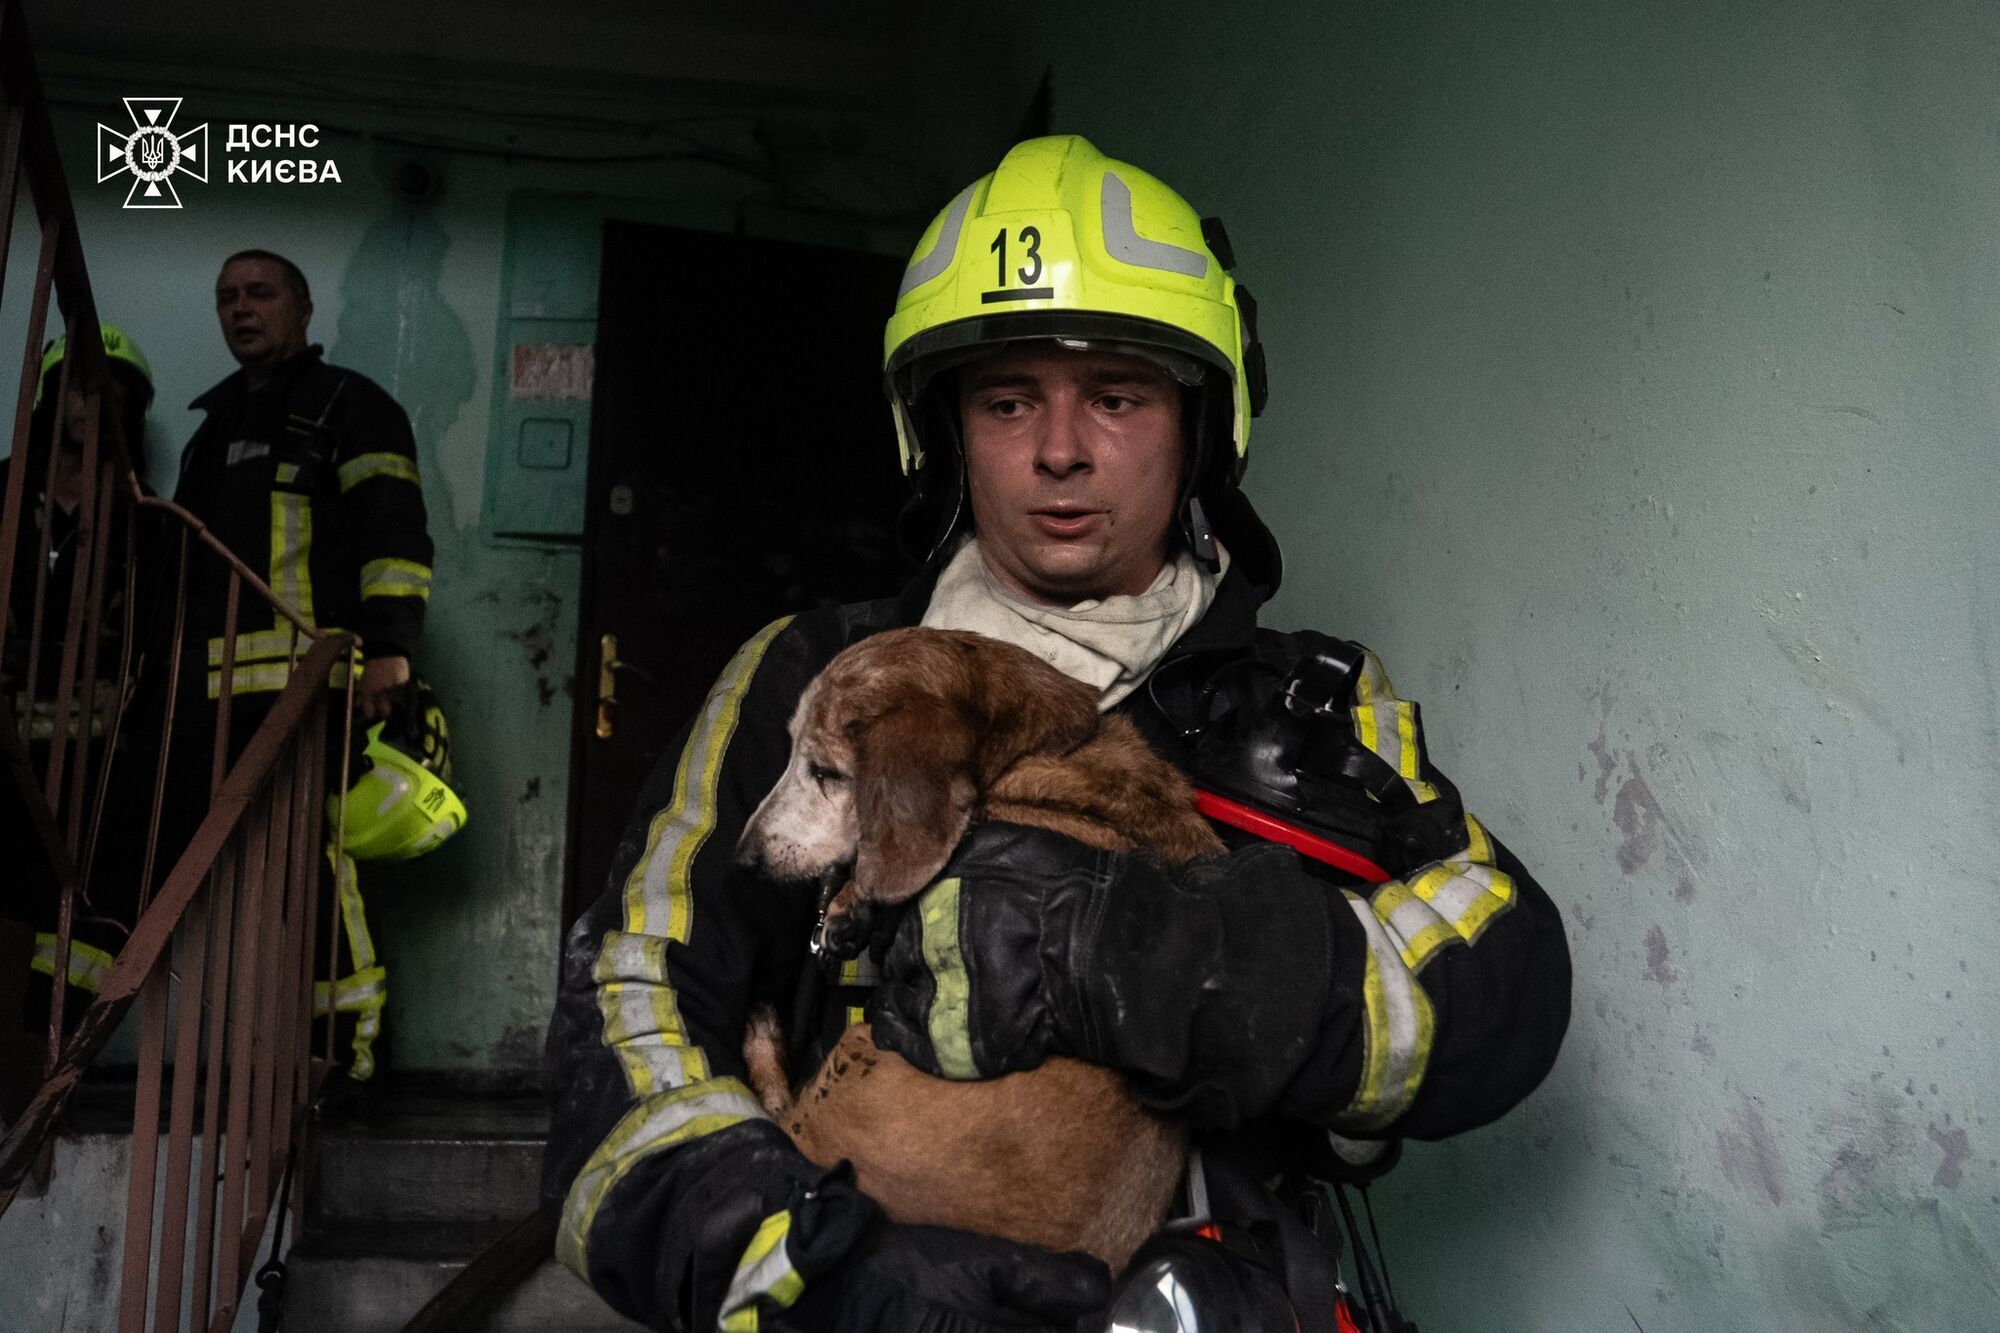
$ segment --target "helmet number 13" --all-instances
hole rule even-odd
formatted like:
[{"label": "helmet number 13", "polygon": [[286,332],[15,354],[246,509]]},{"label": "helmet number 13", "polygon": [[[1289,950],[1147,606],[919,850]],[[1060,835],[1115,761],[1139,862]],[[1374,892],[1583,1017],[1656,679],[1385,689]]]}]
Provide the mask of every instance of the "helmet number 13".
[{"label": "helmet number 13", "polygon": [[[1042,275],[1043,266],[1039,251],[1042,238],[1038,228],[1025,225],[1018,230],[1018,240],[1025,249],[1026,264],[1016,271],[1019,283],[1032,286]],[[997,257],[998,286],[1005,287],[1008,283],[1008,230],[1002,227],[989,248]]]}]

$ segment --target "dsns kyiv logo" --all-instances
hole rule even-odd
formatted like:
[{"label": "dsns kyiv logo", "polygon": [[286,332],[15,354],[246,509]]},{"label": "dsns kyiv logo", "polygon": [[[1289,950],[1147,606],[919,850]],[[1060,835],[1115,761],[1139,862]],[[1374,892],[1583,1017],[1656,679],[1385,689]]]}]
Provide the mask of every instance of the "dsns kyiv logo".
[{"label": "dsns kyiv logo", "polygon": [[180,209],[183,205],[171,179],[178,172],[206,184],[209,158],[207,122],[177,135],[171,128],[182,98],[129,98],[122,99],[134,126],[129,133],[98,123],[96,158],[99,184],[127,171],[135,178],[124,202],[124,208]]}]

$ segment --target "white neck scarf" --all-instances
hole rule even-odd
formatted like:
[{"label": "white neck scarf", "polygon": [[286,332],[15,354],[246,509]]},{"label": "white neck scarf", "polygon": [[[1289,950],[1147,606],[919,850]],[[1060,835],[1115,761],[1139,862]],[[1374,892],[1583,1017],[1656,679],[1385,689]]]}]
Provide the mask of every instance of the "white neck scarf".
[{"label": "white neck scarf", "polygon": [[[1108,710],[1141,685],[1172,644],[1201,618],[1212,600],[1220,575],[1210,573],[1185,550],[1166,564],[1145,593],[1086,600],[1067,608],[1046,606],[1022,598],[1003,587],[986,566],[976,539],[967,539],[943,569],[921,623],[927,627],[973,631],[1023,647],[1100,692],[1099,710]],[[1222,568],[1227,570],[1229,556],[1218,547]]]}]

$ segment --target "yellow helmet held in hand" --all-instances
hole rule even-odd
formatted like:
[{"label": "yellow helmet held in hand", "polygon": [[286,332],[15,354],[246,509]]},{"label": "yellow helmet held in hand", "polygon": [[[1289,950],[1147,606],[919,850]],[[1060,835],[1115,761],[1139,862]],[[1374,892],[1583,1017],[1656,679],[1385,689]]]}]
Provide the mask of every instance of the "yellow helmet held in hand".
[{"label": "yellow helmet held in hand", "polygon": [[[389,718],[370,727],[362,759],[366,766],[353,780],[345,797],[344,851],[357,860],[406,860],[428,853],[462,828],[469,814],[450,782],[449,730],[443,711],[428,683],[418,679]],[[328,832],[341,827],[341,796],[328,797]]]},{"label": "yellow helmet held in hand", "polygon": [[915,475],[922,496],[927,465],[941,456],[956,468],[957,408],[929,390],[951,380],[947,372],[1005,343],[1046,338],[1078,350],[1102,349],[1146,356],[1187,386],[1191,457],[1183,523],[1198,554],[1207,542],[1199,495],[1235,486],[1247,453],[1251,419],[1262,410],[1266,393],[1263,354],[1256,335],[1254,301],[1228,273],[1234,261],[1219,221],[1203,218],[1177,193],[1148,173],[1103,154],[1080,135],[1035,138],[1014,146],[997,168],[954,197],[919,239],[885,332],[884,367],[905,473]]}]

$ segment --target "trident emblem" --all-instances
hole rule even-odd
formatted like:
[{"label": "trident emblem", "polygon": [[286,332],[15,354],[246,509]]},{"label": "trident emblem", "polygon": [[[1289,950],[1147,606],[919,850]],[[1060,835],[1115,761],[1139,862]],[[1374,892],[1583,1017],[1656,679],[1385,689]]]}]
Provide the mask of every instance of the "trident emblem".
[{"label": "trident emblem", "polygon": [[178,171],[206,184],[208,152],[208,126],[206,122],[177,136],[171,128],[182,98],[123,98],[133,127],[129,134],[99,123],[97,141],[98,183],[127,171],[135,178],[123,207],[177,209],[183,206],[170,178]]}]

